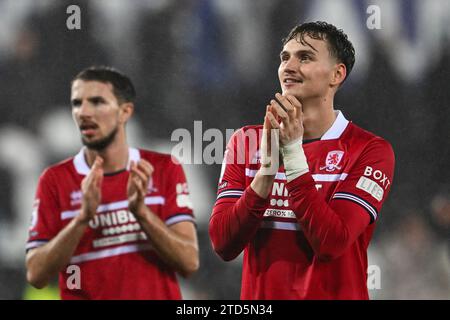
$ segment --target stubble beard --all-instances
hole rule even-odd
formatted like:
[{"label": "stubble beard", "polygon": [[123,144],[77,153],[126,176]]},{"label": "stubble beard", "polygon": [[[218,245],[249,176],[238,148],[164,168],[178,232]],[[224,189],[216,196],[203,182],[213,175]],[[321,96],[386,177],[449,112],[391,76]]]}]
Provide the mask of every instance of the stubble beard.
[{"label": "stubble beard", "polygon": [[84,137],[81,138],[83,145],[87,147],[89,149],[97,151],[102,151],[106,149],[114,140],[118,132],[118,127],[115,127],[107,136],[99,140],[93,141],[92,142],[86,141]]}]

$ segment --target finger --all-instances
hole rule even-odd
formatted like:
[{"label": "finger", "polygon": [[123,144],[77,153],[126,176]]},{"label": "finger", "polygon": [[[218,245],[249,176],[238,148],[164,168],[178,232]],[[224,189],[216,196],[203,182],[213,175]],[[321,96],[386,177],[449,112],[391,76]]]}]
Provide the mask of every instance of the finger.
[{"label": "finger", "polygon": [[134,177],[133,180],[135,186],[139,196],[139,198],[141,198],[145,197],[146,193],[146,188],[145,188],[142,180],[137,177]]},{"label": "finger", "polygon": [[132,168],[131,171],[134,175],[135,176],[132,178],[137,178],[141,180],[143,183],[147,183],[149,178],[145,173],[137,168]]},{"label": "finger", "polygon": [[103,183],[103,168],[101,168],[98,172],[96,176],[96,179],[95,184],[97,187],[97,188],[101,189],[102,181]]},{"label": "finger", "polygon": [[280,117],[277,113],[276,109],[273,107],[271,106],[273,105],[269,105],[269,110],[274,116],[277,122],[279,123],[281,122]]},{"label": "finger", "polygon": [[103,170],[103,160],[100,156],[96,156],[96,157],[92,166],[91,169],[92,174],[94,174],[94,175]]},{"label": "finger", "polygon": [[268,130],[270,130],[272,128],[269,120],[267,116],[267,115],[270,111],[271,107],[272,106],[268,105],[266,107],[266,113],[264,117],[264,122],[263,129]]},{"label": "finger", "polygon": [[103,160],[101,157],[97,156],[95,159],[90,171],[82,181],[82,188],[86,189],[91,187],[92,184],[96,185],[99,183],[98,180],[98,176],[104,177],[103,176]]},{"label": "finger", "polygon": [[138,162],[138,169],[139,169],[144,172],[147,176],[148,177],[150,177],[152,174],[154,169],[152,165],[147,161],[144,159],[143,159]]},{"label": "finger", "polygon": [[266,116],[266,117],[270,123],[273,129],[280,129],[280,125],[273,114],[270,112],[268,112]]},{"label": "finger", "polygon": [[[279,115],[281,122],[285,125],[283,126],[288,127],[290,123],[290,116],[274,101],[276,100],[272,100],[273,102],[271,105],[273,109],[275,109],[277,114]],[[279,127],[275,127],[273,128],[277,128]]]},{"label": "finger", "polygon": [[295,110],[291,102],[282,95],[280,93],[276,93],[275,96],[275,100],[283,109],[286,113],[293,113]]},{"label": "finger", "polygon": [[297,107],[301,108],[302,106],[302,104],[295,96],[287,94],[288,95],[282,96],[286,99],[290,101],[289,102],[295,107]]},{"label": "finger", "polygon": [[286,95],[286,99],[290,101],[290,103],[294,106],[296,110],[295,115],[296,118],[300,120],[302,116],[303,112],[302,106],[301,102],[294,96],[292,95]]},{"label": "finger", "polygon": [[287,114],[288,110],[279,99],[275,96],[274,100],[275,100],[282,109],[283,109]]},{"label": "finger", "polygon": [[[290,100],[278,93],[277,92],[275,96],[287,109],[287,113],[290,120],[291,121],[295,120],[296,114],[297,114],[296,111],[297,110],[293,105]],[[286,126],[286,123],[285,124]]]},{"label": "finger", "polygon": [[289,117],[288,114],[280,107],[276,101],[272,99],[270,102],[271,110],[270,110],[274,115],[278,115],[278,116],[281,120],[290,118]]}]

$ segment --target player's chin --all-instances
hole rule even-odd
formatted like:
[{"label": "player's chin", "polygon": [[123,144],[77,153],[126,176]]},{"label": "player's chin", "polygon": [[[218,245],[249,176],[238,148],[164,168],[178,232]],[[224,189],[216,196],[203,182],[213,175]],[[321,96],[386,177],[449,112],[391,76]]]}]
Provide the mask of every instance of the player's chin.
[{"label": "player's chin", "polygon": [[82,135],[81,138],[83,145],[88,146],[96,145],[98,143],[99,139],[94,136],[89,135],[89,136]]},{"label": "player's chin", "polygon": [[283,87],[282,90],[283,95],[289,95],[294,96],[298,99],[302,97],[303,97],[302,91],[297,88],[293,88],[289,87],[290,88]]},{"label": "player's chin", "polygon": [[81,137],[82,141],[85,142],[89,143],[92,142],[96,142],[94,141],[99,140],[94,136],[96,135],[88,134],[90,135],[82,134]]}]

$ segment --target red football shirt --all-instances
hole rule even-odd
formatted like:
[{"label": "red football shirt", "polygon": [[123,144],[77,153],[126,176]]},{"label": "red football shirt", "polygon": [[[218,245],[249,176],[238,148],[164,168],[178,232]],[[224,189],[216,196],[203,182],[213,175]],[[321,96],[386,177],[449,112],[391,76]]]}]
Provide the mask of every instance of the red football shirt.
[{"label": "red football shirt", "polygon": [[[225,260],[232,260],[244,250],[241,299],[368,299],[367,278],[367,250],[379,212],[391,188],[394,169],[394,154],[389,143],[346,120],[342,113],[338,111],[338,115],[332,126],[320,139],[307,142],[303,145],[309,168],[309,172],[287,183],[284,168],[280,166],[269,199],[261,199],[249,186],[259,167],[259,144],[262,126],[247,126],[236,132],[228,144],[219,184],[217,200],[210,220],[210,234],[214,249]],[[257,143],[253,143],[255,134]]]},{"label": "red football shirt", "polygon": [[[59,273],[59,285],[62,299],[180,299],[181,295],[175,272],[163,262],[152,249],[147,237],[128,208],[127,194],[126,190],[129,173],[128,169],[114,174],[105,175],[102,184],[102,199],[96,215],[91,221],[72,258],[69,265],[77,265],[80,269],[80,289],[68,289],[67,279],[73,274],[73,270],[65,269]],[[85,160],[83,148],[75,157],[64,161],[47,169],[40,178],[37,190],[32,222],[30,229],[27,250],[38,247],[48,242],[78,214],[81,204],[81,181],[90,170]],[[149,151],[129,148],[129,161],[137,161],[144,158],[153,165],[154,170],[145,199],[147,206],[169,226],[182,221],[194,221],[186,180],[182,167],[172,161],[171,156]]]}]

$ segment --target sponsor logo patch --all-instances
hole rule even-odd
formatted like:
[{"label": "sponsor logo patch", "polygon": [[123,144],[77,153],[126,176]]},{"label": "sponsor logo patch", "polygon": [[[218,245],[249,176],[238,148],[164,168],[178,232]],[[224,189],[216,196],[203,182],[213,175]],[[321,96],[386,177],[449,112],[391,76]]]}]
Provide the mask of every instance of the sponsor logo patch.
[{"label": "sponsor logo patch", "polygon": [[375,170],[371,167],[367,165],[364,171],[364,176],[366,176],[372,178],[380,183],[384,188],[386,190],[391,183],[389,179],[386,174],[385,174],[380,170]]},{"label": "sponsor logo patch", "polygon": [[190,195],[184,194],[179,194],[178,196],[177,194],[176,200],[177,206],[182,208],[185,207],[192,209],[193,209],[193,205],[191,200],[189,196]]},{"label": "sponsor logo patch", "polygon": [[291,210],[270,209],[266,209],[265,214],[264,212],[264,217],[272,217],[291,218],[296,218],[295,213]]},{"label": "sponsor logo patch", "polygon": [[383,197],[384,193],[384,191],[382,187],[376,182],[366,177],[362,176],[361,176],[356,185],[357,188],[364,191],[368,193],[374,198],[378,201],[381,201]]},{"label": "sponsor logo patch", "polygon": [[223,182],[219,184],[218,189],[218,190],[225,189],[223,188],[227,187],[228,183],[227,181],[223,181]]}]

